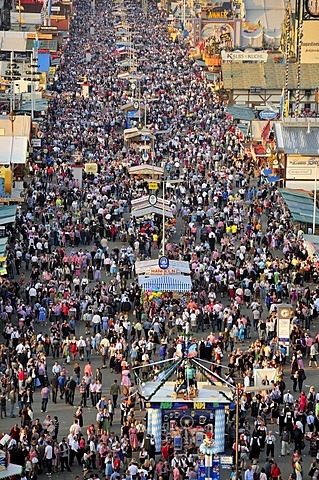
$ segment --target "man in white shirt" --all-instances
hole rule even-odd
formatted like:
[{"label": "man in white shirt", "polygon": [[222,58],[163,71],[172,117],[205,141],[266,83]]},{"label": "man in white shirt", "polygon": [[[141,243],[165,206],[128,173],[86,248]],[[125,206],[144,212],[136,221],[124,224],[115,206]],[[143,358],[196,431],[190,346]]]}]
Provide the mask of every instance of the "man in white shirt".
[{"label": "man in white shirt", "polygon": [[55,362],[52,368],[52,373],[55,374],[59,375],[62,369],[61,365],[56,361]]},{"label": "man in white shirt", "polygon": [[76,434],[73,438],[73,440],[69,441],[70,452],[70,457],[69,466],[71,467],[73,464],[74,458],[76,457],[78,461],[79,465],[81,465],[80,458],[79,460],[78,455],[79,445],[77,436]]},{"label": "man in white shirt", "polygon": [[95,312],[95,313],[92,318],[92,323],[94,330],[94,334],[95,334],[100,331],[101,320],[101,316],[97,313],[99,312]]},{"label": "man in white shirt", "polygon": [[289,405],[293,405],[294,401],[293,395],[291,393],[289,389],[287,392],[287,393],[284,394],[283,399],[284,403]]},{"label": "man in white shirt", "polygon": [[136,478],[136,477],[138,473],[138,465],[137,467],[136,463],[132,463],[135,461],[132,461],[128,468],[128,470],[132,478]]},{"label": "man in white shirt", "polygon": [[46,443],[44,455],[44,459],[48,470],[47,475],[51,476],[52,470],[52,463],[53,453],[53,449],[50,443],[47,441]]}]

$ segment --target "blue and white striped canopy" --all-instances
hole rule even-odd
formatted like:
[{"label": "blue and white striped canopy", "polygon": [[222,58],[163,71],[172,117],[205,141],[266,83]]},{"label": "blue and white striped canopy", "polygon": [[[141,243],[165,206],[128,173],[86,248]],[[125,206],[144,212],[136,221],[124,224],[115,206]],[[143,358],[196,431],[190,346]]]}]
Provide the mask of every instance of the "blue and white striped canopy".
[{"label": "blue and white striped canopy", "polygon": [[138,280],[139,286],[145,291],[151,290],[155,292],[159,291],[164,292],[190,292],[192,288],[192,282],[191,277],[179,274],[175,275],[139,275]]}]

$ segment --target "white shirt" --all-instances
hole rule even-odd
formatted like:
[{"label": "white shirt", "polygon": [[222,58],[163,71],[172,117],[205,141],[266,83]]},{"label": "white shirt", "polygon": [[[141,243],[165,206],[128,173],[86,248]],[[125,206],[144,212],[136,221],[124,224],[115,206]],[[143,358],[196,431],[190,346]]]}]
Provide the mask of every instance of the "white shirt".
[{"label": "white shirt", "polygon": [[53,450],[51,445],[47,444],[45,448],[45,457],[47,460],[51,460],[53,456]]}]

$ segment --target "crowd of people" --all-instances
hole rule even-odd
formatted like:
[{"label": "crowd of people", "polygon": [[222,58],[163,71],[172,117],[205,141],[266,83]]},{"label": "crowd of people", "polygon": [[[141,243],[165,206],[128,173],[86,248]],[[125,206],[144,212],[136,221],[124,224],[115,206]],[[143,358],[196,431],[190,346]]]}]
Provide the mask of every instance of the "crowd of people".
[{"label": "crowd of people", "polygon": [[[42,149],[36,149],[30,162],[24,205],[18,209],[15,226],[11,227],[7,278],[0,279],[0,307],[4,341],[0,346],[1,382],[1,418],[15,418],[7,446],[12,462],[24,466],[23,477],[34,480],[40,475],[68,471],[76,464],[82,467],[84,478],[177,480],[198,477],[197,446],[191,443],[182,455],[178,455],[170,438],[164,438],[161,452],[156,452],[154,437],[146,432],[143,398],[139,394],[139,382],[159,380],[161,368],[152,364],[153,359],[161,362],[180,356],[180,339],[191,338],[199,359],[208,361],[211,379],[243,384],[240,400],[240,437],[236,443],[234,409],[230,409],[226,429],[229,450],[239,457],[239,469],[245,480],[278,480],[282,474],[275,455],[275,445],[280,443],[281,457],[291,455],[292,476],[301,480],[303,455],[309,439],[312,455],[317,459],[316,435],[319,431],[319,393],[314,386],[305,388],[306,368],[317,367],[319,336],[314,334],[319,309],[318,266],[308,255],[301,231],[296,228],[276,186],[269,185],[251,158],[234,123],[195,61],[188,56],[186,41],[170,39],[165,12],[149,1],[147,14],[134,3],[77,0],[70,30],[70,39],[61,54],[61,65],[54,76],[53,93],[43,125]],[[165,166],[166,197],[177,220],[170,238],[163,238],[162,221],[151,214],[139,219],[129,215],[133,200],[148,193],[146,181],[128,175],[128,168],[145,162],[137,147],[124,143],[123,132],[127,122],[121,107],[135,98],[129,80],[123,77],[122,55],[118,46],[118,25],[131,31],[138,54],[139,90],[145,104],[147,123],[154,133],[154,149],[146,162]],[[135,274],[135,261],[157,257],[164,241],[167,258],[190,262],[192,291],[184,295],[153,295],[140,289]],[[291,303],[291,356],[276,336],[277,304]],[[263,378],[261,388],[253,394],[243,388],[252,386],[256,369],[275,367],[275,379]],[[64,403],[74,417],[66,435],[61,435],[60,417],[54,411],[56,403]],[[82,183],[74,178],[72,165],[76,159],[97,164],[97,174],[83,173]],[[96,410],[94,423],[86,423],[87,407]],[[84,97],[79,80],[85,78],[91,93]],[[319,472],[314,459],[308,475],[316,480]],[[114,375],[111,386],[105,379]],[[37,412],[36,399],[42,400]],[[178,178],[179,184],[168,183]],[[273,433],[279,427],[279,437]]]}]

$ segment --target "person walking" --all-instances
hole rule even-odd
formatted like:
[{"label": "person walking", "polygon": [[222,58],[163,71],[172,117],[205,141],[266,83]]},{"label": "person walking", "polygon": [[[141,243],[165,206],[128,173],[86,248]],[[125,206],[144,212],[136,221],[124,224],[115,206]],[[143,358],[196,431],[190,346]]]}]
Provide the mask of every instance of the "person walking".
[{"label": "person walking", "polygon": [[14,411],[15,411],[15,407],[17,399],[16,390],[15,392],[15,387],[13,386],[10,391],[9,393],[10,409],[10,418],[15,418]]},{"label": "person walking", "polygon": [[266,436],[265,442],[266,444],[266,456],[269,457],[269,455],[272,459],[274,456],[274,450],[276,439],[274,435],[272,433],[270,430]]},{"label": "person walking", "polygon": [[112,396],[113,408],[115,409],[117,406],[117,402],[119,394],[121,390],[119,385],[117,381],[117,379],[116,378],[110,388],[110,395]]},{"label": "person walking", "polygon": [[48,386],[44,386],[41,391],[40,395],[41,395],[42,402],[41,407],[41,412],[46,412],[47,410],[47,406],[50,395],[50,390]]}]

